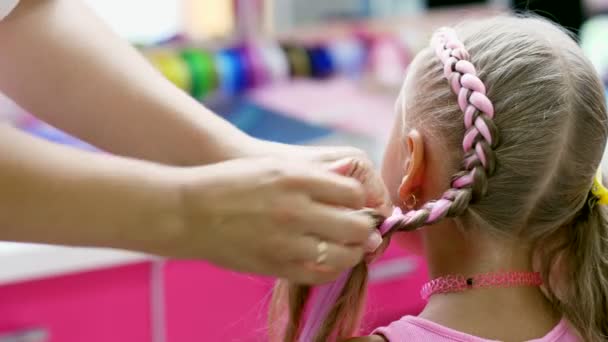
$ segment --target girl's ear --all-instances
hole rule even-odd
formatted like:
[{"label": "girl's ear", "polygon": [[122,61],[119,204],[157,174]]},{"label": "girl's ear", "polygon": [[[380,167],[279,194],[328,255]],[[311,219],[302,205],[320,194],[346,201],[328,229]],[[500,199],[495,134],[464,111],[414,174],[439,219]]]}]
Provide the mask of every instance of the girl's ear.
[{"label": "girl's ear", "polygon": [[406,146],[409,156],[405,161],[403,166],[404,170],[404,174],[399,189],[399,196],[402,203],[406,203],[412,195],[416,196],[423,182],[425,170],[424,145],[424,141],[422,135],[416,130],[411,130],[406,137]]}]

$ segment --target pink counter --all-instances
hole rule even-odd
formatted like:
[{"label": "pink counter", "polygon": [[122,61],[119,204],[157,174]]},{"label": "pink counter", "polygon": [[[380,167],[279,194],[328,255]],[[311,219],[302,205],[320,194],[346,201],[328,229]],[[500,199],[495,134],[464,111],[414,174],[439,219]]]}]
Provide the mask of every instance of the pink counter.
[{"label": "pink counter", "polygon": [[[164,264],[162,278],[163,293],[155,297],[163,299],[164,312],[160,312],[158,304],[153,303],[152,262],[144,262],[94,271],[0,286],[0,332],[13,332],[24,329],[41,328],[48,336],[47,341],[76,342],[138,341],[171,342],[210,341],[264,341],[266,311],[272,280],[221,270],[206,263],[191,261],[169,261]],[[423,305],[418,295],[419,288],[426,278],[426,273],[419,259],[392,248],[370,270],[371,283],[365,327],[369,329],[386,323],[408,313],[417,313]],[[165,318],[161,321],[157,320],[159,312]]]}]

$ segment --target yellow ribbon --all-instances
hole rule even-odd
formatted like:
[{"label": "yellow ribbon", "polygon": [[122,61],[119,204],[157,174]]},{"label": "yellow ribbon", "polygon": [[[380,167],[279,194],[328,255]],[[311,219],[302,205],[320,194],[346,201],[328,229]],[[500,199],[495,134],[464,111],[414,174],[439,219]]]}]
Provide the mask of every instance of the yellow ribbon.
[{"label": "yellow ribbon", "polygon": [[601,170],[598,170],[594,178],[592,187],[591,191],[593,195],[597,198],[599,204],[606,205],[608,204],[608,189],[603,185],[603,181],[602,174]]},{"label": "yellow ribbon", "polygon": [[182,59],[177,53],[170,51],[155,51],[145,55],[148,59],[164,76],[178,87],[190,93],[192,82],[190,70],[185,60]]}]

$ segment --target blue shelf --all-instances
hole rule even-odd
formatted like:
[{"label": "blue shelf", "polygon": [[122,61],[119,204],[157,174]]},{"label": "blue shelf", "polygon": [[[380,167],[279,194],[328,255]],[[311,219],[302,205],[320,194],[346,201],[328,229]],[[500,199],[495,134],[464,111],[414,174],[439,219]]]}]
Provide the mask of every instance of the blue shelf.
[{"label": "blue shelf", "polygon": [[[242,98],[209,105],[209,108],[251,136],[261,139],[290,144],[302,144],[331,135],[334,132],[330,129],[303,122],[286,116],[258,105],[246,99]],[[49,125],[40,122],[23,128],[26,132],[44,139],[58,143],[88,150],[95,150],[94,147]]]}]

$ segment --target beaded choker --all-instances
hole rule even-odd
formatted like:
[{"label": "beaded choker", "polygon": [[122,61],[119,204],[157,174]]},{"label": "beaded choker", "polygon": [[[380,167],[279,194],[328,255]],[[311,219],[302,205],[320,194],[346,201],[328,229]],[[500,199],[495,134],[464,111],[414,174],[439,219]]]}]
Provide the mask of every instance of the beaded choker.
[{"label": "beaded choker", "polygon": [[461,275],[448,275],[434,279],[424,284],[421,290],[421,296],[424,300],[428,300],[433,295],[443,293],[461,292],[472,289],[483,288],[498,288],[533,286],[538,286],[542,285],[542,279],[540,273],[536,272],[528,272],[512,271],[510,272],[499,272],[479,274],[468,277]]}]

